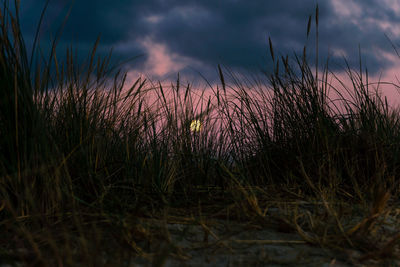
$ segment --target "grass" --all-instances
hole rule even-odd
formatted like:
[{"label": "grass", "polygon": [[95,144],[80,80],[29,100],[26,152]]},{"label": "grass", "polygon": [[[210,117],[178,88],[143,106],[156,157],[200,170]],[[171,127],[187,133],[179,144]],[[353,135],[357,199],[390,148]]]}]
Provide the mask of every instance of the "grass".
[{"label": "grass", "polygon": [[[400,235],[391,236],[379,243],[384,238],[376,233],[380,216],[393,212],[399,193],[400,118],[398,111],[389,109],[388,105],[368,83],[368,75],[346,68],[354,88],[345,88],[351,97],[332,101],[328,96],[328,90],[337,90],[328,85],[328,77],[336,75],[328,70],[328,60],[322,73],[312,70],[305,53],[291,61],[276,56],[270,40],[271,57],[276,67],[274,73],[265,75],[268,81],[240,78],[233,73],[219,67],[220,83],[216,88],[210,85],[212,95],[182,85],[179,79],[170,89],[139,78],[128,90],[122,90],[127,75],[116,72],[112,86],[106,84],[110,69],[107,64],[109,58],[95,60],[97,41],[87,62],[79,67],[72,59],[72,49],[67,51],[67,63],[59,62],[55,51],[56,39],[48,61],[36,61],[34,69],[28,58],[19,26],[18,13],[11,14],[5,1],[1,10],[0,57],[0,225],[2,236],[0,243],[0,261],[28,265],[102,266],[106,264],[97,255],[103,255],[110,265],[127,265],[130,259],[141,256],[150,258],[158,254],[153,266],[161,266],[170,254],[168,250],[151,251],[150,246],[163,240],[176,248],[166,232],[138,227],[137,219],[143,217],[163,218],[167,223],[175,207],[184,210],[182,218],[211,216],[215,209],[224,210],[219,216],[227,220],[251,222],[262,227],[273,216],[266,212],[271,202],[297,203],[291,212],[303,202],[322,203],[323,213],[281,215],[279,219],[291,231],[297,232],[310,244],[340,250],[355,248],[363,252],[363,260],[396,257]],[[201,131],[191,131],[190,124],[198,119],[201,123]],[[363,219],[345,224],[357,212],[361,212]],[[337,101],[345,112],[338,112]],[[354,204],[344,210],[343,203]],[[289,204],[280,207],[285,211]],[[307,35],[311,24],[310,16]]]}]

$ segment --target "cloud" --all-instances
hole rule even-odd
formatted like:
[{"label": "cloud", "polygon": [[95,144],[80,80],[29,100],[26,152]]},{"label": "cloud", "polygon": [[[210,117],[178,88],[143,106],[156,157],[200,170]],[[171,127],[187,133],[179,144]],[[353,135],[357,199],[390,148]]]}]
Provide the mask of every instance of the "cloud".
[{"label": "cloud", "polygon": [[146,55],[146,60],[143,65],[143,72],[148,74],[152,76],[157,79],[162,79],[169,75],[174,75],[185,68],[190,66],[194,66],[200,64],[197,62],[189,58],[170,51],[166,45],[161,43],[157,43],[152,40],[150,36],[145,38],[137,41],[145,51]]},{"label": "cloud", "polygon": [[[169,72],[187,71],[189,65],[194,65],[200,72],[209,73],[220,63],[235,69],[271,69],[272,65],[268,49],[268,37],[272,38],[276,56],[303,52],[303,46],[307,44],[310,63],[315,62],[315,33],[314,16],[310,38],[306,37],[307,20],[310,15],[314,15],[317,2],[319,3],[319,49],[320,63],[330,55],[333,70],[340,70],[344,54],[352,67],[358,67],[358,45],[361,47],[362,59],[369,69],[371,74],[376,74],[385,69],[392,68],[394,63],[383,58],[381,52],[394,53],[393,49],[384,34],[388,35],[396,45],[400,40],[400,4],[394,0],[366,0],[362,1],[344,0],[329,0],[325,1],[305,0],[300,1],[286,0],[279,1],[209,0],[200,1],[190,0],[150,0],[146,1],[132,0],[111,1],[105,0],[75,1],[69,18],[60,40],[60,47],[72,43],[80,54],[87,55],[97,36],[101,33],[102,55],[106,54],[114,46],[114,56],[119,60],[142,54],[148,54],[142,60],[131,65],[135,70],[148,71],[161,77]],[[49,40],[50,33],[54,34],[61,24],[70,6],[71,1],[65,0],[51,1],[43,25],[43,42]],[[39,19],[45,0],[26,0],[21,3],[21,23],[28,42],[32,42],[35,22]]]}]

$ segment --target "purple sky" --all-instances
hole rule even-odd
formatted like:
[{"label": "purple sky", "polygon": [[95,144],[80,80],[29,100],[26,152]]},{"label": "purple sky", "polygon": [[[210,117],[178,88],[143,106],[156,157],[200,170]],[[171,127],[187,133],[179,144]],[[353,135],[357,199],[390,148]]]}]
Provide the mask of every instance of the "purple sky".
[{"label": "purple sky", "polygon": [[[218,77],[216,69],[217,64],[222,64],[234,71],[248,70],[255,73],[272,68],[268,45],[268,36],[273,41],[275,54],[292,56],[296,53],[301,54],[305,44],[308,48],[309,62],[314,63],[315,35],[315,7],[319,3],[319,38],[320,62],[324,62],[330,56],[330,69],[339,75],[343,72],[344,56],[353,68],[358,68],[358,46],[360,45],[363,65],[368,68],[371,80],[377,79],[381,73],[384,80],[394,82],[400,65],[400,61],[386,35],[391,39],[397,49],[400,44],[400,5],[398,0],[326,0],[322,1],[308,0],[285,0],[277,1],[255,0],[250,1],[238,0],[205,0],[201,1],[187,0],[183,1],[149,0],[144,1],[130,0],[77,0],[72,6],[72,10],[60,39],[57,52],[58,58],[62,58],[68,45],[72,45],[77,50],[79,62],[86,58],[98,35],[101,34],[99,55],[106,56],[112,47],[115,62],[141,55],[141,57],[125,65],[125,70],[129,72],[132,79],[142,74],[155,80],[175,80],[178,72],[189,80],[199,78],[198,71],[212,83],[217,82]],[[45,52],[51,37],[55,36],[72,4],[71,0],[50,0],[41,31],[41,47]],[[21,26],[28,49],[31,49],[36,28],[46,0],[23,0],[21,4]],[[308,17],[313,14],[313,22],[308,40],[306,34]]]}]

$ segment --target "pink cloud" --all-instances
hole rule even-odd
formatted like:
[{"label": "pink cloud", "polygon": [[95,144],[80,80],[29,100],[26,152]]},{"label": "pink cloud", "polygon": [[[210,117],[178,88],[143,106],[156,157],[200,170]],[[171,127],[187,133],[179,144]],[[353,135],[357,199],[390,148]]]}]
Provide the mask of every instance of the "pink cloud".
[{"label": "pink cloud", "polygon": [[[369,74],[368,79],[369,89],[372,94],[376,89],[379,91],[383,100],[384,100],[386,96],[390,108],[394,109],[400,105],[400,96],[399,91],[400,81],[398,75],[400,72],[400,59],[393,53],[388,53],[380,50],[380,56],[384,58],[387,61],[392,63],[391,67],[384,69],[382,69],[380,73],[373,75]],[[348,74],[344,72],[336,72],[335,75],[338,79],[332,79],[331,82],[332,86],[337,89],[342,93],[346,95],[344,87],[353,90],[353,86]],[[365,67],[362,74],[363,76],[363,83],[366,84],[366,78]],[[355,70],[355,73],[359,74],[359,70]],[[343,84],[343,85],[338,81],[339,79]]]}]

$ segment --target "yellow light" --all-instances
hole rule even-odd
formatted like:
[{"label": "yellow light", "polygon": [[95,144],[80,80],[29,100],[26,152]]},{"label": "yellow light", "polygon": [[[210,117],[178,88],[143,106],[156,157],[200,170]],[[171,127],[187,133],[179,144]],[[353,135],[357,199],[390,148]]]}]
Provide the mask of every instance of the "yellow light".
[{"label": "yellow light", "polygon": [[201,125],[202,127],[200,120],[193,120],[190,125],[190,130],[193,132],[197,132],[201,130]]}]

